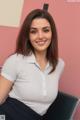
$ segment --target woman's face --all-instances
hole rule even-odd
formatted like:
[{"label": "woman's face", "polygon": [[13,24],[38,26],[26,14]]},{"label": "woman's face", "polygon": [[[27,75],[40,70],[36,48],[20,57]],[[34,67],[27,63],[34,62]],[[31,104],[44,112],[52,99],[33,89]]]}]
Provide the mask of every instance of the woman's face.
[{"label": "woman's face", "polygon": [[35,52],[43,52],[47,51],[47,49],[49,46],[51,42],[52,34],[50,23],[45,19],[43,18],[37,18],[33,20],[31,24],[29,36],[31,45],[33,46]]}]

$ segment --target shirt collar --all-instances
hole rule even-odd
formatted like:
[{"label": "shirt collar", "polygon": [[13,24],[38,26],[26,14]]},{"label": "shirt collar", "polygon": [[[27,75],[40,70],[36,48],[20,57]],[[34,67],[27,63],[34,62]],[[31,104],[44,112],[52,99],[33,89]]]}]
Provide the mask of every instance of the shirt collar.
[{"label": "shirt collar", "polygon": [[[34,53],[32,53],[28,56],[27,57],[27,62],[31,64],[36,64],[40,69],[40,67],[36,60]],[[50,67],[50,63],[48,62],[45,69],[48,69]]]}]

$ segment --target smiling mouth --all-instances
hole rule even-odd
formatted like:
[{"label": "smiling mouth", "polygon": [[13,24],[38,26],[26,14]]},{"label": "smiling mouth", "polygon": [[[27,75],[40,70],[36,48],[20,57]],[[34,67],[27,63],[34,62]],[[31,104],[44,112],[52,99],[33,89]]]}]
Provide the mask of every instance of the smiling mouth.
[{"label": "smiling mouth", "polygon": [[39,45],[43,45],[48,41],[46,40],[43,41],[42,39],[41,41],[37,41],[35,42]]}]

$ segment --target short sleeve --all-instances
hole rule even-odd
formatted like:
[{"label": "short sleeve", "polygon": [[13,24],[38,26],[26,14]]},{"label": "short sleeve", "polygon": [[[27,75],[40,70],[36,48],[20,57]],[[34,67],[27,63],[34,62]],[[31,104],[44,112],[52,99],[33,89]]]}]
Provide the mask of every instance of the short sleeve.
[{"label": "short sleeve", "polygon": [[17,74],[17,59],[16,55],[12,55],[8,58],[7,59],[3,65],[2,67],[1,74],[2,76],[9,80],[13,82],[16,80]]}]

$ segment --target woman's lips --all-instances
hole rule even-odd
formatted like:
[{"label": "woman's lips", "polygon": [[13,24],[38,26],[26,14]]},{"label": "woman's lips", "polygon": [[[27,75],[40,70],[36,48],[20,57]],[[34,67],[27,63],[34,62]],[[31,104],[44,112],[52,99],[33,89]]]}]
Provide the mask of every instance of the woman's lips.
[{"label": "woman's lips", "polygon": [[42,40],[41,41],[37,41],[35,42],[39,45],[44,45],[45,44],[47,40]]}]

